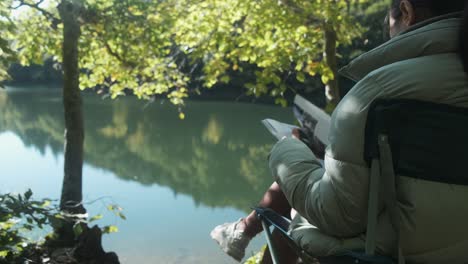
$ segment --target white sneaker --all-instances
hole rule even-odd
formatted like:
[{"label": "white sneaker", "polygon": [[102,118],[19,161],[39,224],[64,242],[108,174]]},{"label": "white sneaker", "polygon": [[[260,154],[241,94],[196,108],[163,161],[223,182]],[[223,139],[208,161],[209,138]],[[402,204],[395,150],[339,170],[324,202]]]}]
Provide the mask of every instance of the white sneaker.
[{"label": "white sneaker", "polygon": [[245,254],[245,250],[249,243],[252,238],[246,235],[243,230],[238,229],[238,226],[242,219],[240,219],[233,223],[227,223],[217,226],[211,231],[210,235],[220,246],[223,251],[227,254],[232,257],[239,262],[242,260]]}]

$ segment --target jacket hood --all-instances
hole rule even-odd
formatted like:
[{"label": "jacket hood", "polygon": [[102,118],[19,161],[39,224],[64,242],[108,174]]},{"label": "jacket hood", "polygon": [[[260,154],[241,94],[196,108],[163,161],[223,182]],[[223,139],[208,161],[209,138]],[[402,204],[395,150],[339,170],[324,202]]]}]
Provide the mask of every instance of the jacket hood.
[{"label": "jacket hood", "polygon": [[438,17],[416,24],[404,32],[376,48],[358,57],[338,72],[342,75],[357,82],[373,71],[384,66],[401,61],[418,57],[446,53],[454,53],[459,50],[458,41],[459,28],[461,24],[460,13],[454,13],[447,15]]}]

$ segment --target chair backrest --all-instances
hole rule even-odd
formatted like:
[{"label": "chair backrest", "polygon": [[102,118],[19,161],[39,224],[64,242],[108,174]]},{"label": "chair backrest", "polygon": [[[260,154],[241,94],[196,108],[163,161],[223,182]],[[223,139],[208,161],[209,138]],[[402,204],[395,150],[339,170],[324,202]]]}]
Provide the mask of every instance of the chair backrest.
[{"label": "chair backrest", "polygon": [[440,104],[411,100],[376,100],[370,107],[366,125],[365,144],[365,159],[370,167],[372,158],[379,157],[378,136],[382,134],[387,135],[391,150],[395,174],[432,181],[463,185],[468,185],[468,108],[463,108]]},{"label": "chair backrest", "polygon": [[397,237],[397,242],[395,255],[398,256],[398,263],[405,263],[400,244],[399,210],[396,195],[396,175],[405,176],[425,180],[458,185],[468,185],[468,171],[466,167],[468,163],[468,108],[463,108],[440,104],[411,100],[385,100],[381,99],[374,102],[370,106],[366,123],[364,157],[371,170],[369,185],[369,196],[366,241],[366,254],[375,255],[376,229],[377,222],[379,193],[381,193],[385,206],[389,213],[391,222]]}]

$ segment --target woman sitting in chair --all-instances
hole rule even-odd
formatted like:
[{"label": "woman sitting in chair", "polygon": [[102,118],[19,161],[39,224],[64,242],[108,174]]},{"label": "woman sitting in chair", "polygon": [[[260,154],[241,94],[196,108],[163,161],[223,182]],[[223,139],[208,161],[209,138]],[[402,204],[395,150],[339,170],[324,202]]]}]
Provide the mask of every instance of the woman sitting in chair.
[{"label": "woman sitting in chair", "polygon": [[[365,241],[370,170],[363,158],[365,126],[369,105],[378,98],[397,99],[413,99],[468,108],[468,10],[464,10],[467,1],[457,0],[393,0],[388,16],[391,40],[371,51],[362,55],[341,70],[341,74],[358,82],[355,86],[343,99],[333,113],[329,138],[330,144],[325,150],[324,167],[316,160],[315,149],[307,146],[295,137],[283,139],[274,146],[269,157],[269,163],[275,182],[265,194],[259,205],[270,208],[288,217],[292,208],[297,212],[291,226],[291,235],[301,247],[315,256],[334,255],[344,250],[363,249]],[[418,263],[468,263],[468,187],[428,181],[406,177],[399,177],[397,193],[400,215],[401,249],[406,260]],[[226,253],[239,261],[244,257],[245,248],[251,239],[263,229],[260,222],[254,212],[236,222],[217,226],[210,234]],[[383,210],[378,217],[377,250],[380,254],[394,256],[396,240],[387,212]],[[295,257],[284,252],[281,263],[294,263]],[[268,252],[263,262],[268,263]],[[451,155],[451,153],[441,153],[437,155]]]}]

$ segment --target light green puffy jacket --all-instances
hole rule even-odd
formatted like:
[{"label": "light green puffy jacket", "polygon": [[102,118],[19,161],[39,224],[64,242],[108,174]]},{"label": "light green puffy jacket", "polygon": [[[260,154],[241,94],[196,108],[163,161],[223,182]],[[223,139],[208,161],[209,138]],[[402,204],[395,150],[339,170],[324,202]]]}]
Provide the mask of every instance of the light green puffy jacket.
[{"label": "light green puffy jacket", "polygon": [[[462,64],[457,52],[459,48],[457,41],[460,19],[455,17],[446,17],[436,19],[414,26],[411,30],[396,37],[377,48],[359,57],[341,70],[341,74],[358,82],[342,100],[333,113],[329,138],[330,144],[326,150],[323,169],[312,153],[300,140],[286,139],[276,143],[270,154],[270,167],[275,178],[281,187],[291,205],[311,224],[317,227],[322,234],[332,237],[332,243],[319,243],[313,235],[299,238],[300,244],[314,251],[332,254],[346,247],[363,247],[363,236],[366,226],[369,176],[370,172],[363,157],[365,124],[369,106],[376,98],[400,98],[415,99],[464,107],[468,107],[468,76],[463,70]],[[407,260],[419,263],[468,263],[468,187],[457,186],[420,180],[399,175],[399,184],[398,195],[401,219],[401,246]],[[377,248],[383,254],[394,252],[395,238],[387,215],[384,211],[379,218]],[[440,164],[440,166],[450,166],[450,164]]]}]

